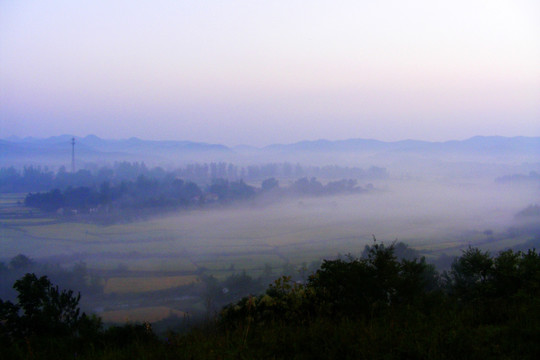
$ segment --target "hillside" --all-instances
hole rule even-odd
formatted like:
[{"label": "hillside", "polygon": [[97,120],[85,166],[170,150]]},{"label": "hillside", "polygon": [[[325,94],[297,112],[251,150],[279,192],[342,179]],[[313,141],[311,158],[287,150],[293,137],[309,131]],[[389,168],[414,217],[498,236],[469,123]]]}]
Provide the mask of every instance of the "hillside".
[{"label": "hillside", "polygon": [[[476,359],[536,359],[540,354],[538,339],[540,335],[540,257],[534,249],[524,252],[504,251],[495,256],[475,248],[469,248],[454,261],[449,271],[439,275],[423,258],[397,258],[394,245],[386,246],[376,243],[365,249],[363,256],[324,261],[320,268],[304,283],[293,282],[286,276],[278,279],[260,296],[251,295],[226,307],[214,318],[182,332],[169,332],[161,339],[155,335],[150,324],[130,324],[103,329],[99,318],[80,314],[77,308],[79,298],[69,291],[60,292],[46,278],[28,274],[14,284],[20,295],[17,303],[0,302],[0,343],[8,357],[15,359],[73,358],[75,352],[80,359]],[[171,319],[185,329],[186,319]]]}]

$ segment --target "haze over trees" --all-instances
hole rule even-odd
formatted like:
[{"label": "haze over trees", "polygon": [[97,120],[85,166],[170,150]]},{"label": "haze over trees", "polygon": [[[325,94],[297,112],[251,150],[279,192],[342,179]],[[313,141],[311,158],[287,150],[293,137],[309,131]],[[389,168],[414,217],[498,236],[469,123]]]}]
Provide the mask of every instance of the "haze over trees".
[{"label": "haze over trees", "polygon": [[12,166],[0,168],[0,191],[8,193],[47,191],[57,188],[62,190],[68,187],[96,187],[105,182],[116,184],[126,181],[134,181],[141,176],[158,180],[162,180],[166,178],[174,178],[205,185],[217,179],[232,181],[260,182],[272,178],[278,178],[282,180],[294,180],[304,177],[310,178],[317,177],[333,181],[345,178],[353,178],[359,180],[379,180],[388,178],[388,173],[386,169],[373,166],[366,169],[334,165],[320,166],[304,166],[287,163],[274,163],[259,165],[237,166],[231,163],[195,163],[179,168],[167,171],[160,167],[148,168],[144,162],[128,162],[124,161],[115,163],[112,167],[104,166],[88,165],[88,169],[81,169],[74,173],[67,172],[65,167],[61,167],[55,172],[45,167],[37,166],[24,166],[21,170]]},{"label": "haze over trees", "polygon": [[230,182],[224,179],[215,179],[202,190],[198,185],[192,182],[185,182],[180,179],[168,178],[160,180],[148,178],[142,175],[135,181],[124,181],[115,186],[105,181],[98,189],[91,187],[69,187],[62,191],[55,189],[49,192],[29,193],[24,200],[24,204],[29,207],[34,207],[46,212],[52,212],[68,210],[84,213],[98,213],[126,209],[132,210],[143,209],[174,209],[213,204],[228,204],[253,199],[271,191],[275,199],[286,196],[305,195],[314,196],[361,193],[373,189],[371,183],[365,188],[358,186],[356,180],[331,181],[325,185],[313,178],[301,178],[294,182],[287,188],[280,188],[278,181],[273,178],[263,181],[261,188],[256,188],[247,184],[242,180]]},{"label": "haze over trees", "polygon": [[[226,204],[253,199],[262,195],[268,200],[288,196],[310,196],[333,195],[344,193],[357,193],[372,189],[371,183],[365,189],[357,185],[358,179],[385,179],[388,175],[385,169],[373,167],[366,170],[337,166],[315,167],[302,167],[299,163],[294,166],[288,163],[279,164],[253,165],[239,168],[231,163],[192,164],[172,171],[166,171],[159,167],[148,169],[144,163],[118,162],[112,167],[97,167],[92,171],[84,169],[72,174],[61,167],[56,173],[45,168],[29,166],[20,171],[12,167],[0,169],[0,187],[5,193],[29,192],[24,201],[25,206],[37,208],[45,212],[78,213],[109,213],[120,210],[154,209],[169,210],[214,204]],[[319,174],[325,177],[327,183],[323,184],[314,177],[309,178],[304,174]],[[341,174],[354,176],[354,179],[331,180]],[[277,176],[290,184],[284,187],[274,176]],[[244,178],[252,184],[260,182],[260,188],[244,182]],[[292,176],[300,176],[296,180]]]}]

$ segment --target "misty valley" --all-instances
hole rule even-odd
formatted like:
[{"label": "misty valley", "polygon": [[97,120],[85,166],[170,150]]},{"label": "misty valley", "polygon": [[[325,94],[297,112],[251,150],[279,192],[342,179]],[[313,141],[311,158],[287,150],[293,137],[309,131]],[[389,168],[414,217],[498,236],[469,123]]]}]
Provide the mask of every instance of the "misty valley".
[{"label": "misty valley", "polygon": [[60,1],[0,1],[0,360],[151,360],[326,359],[383,360],[540,359],[540,189],[540,0],[386,1]]},{"label": "misty valley", "polygon": [[[268,286],[283,276],[292,288],[307,286],[324,263],[369,258],[369,251],[380,244],[393,250],[398,259],[424,259],[440,274],[451,270],[459,257],[472,248],[495,255],[509,249],[517,252],[540,247],[540,163],[520,160],[534,159],[535,147],[506,158],[500,158],[496,145],[480,152],[469,149],[424,150],[425,145],[405,151],[395,144],[382,149],[380,144],[371,149],[325,149],[306,147],[286,151],[271,149],[262,156],[271,162],[253,162],[253,148],[244,154],[240,148],[215,162],[186,162],[173,166],[158,162],[116,160],[99,163],[91,156],[75,171],[69,171],[52,156],[48,163],[3,166],[0,170],[0,273],[0,299],[15,302],[18,293],[12,285],[28,273],[48,277],[52,283],[81,294],[80,305],[82,311],[99,316],[105,324],[151,324],[155,333],[164,334],[168,331],[186,331],[223,313],[224,307],[264,293]],[[326,163],[334,155],[335,163]]]}]

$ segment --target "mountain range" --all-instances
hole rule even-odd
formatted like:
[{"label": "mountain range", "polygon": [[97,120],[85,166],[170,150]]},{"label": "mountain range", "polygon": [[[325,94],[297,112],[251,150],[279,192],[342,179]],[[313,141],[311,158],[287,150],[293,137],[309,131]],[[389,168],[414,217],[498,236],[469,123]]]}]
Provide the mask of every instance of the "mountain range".
[{"label": "mountain range", "polygon": [[315,157],[319,157],[327,162],[345,155],[357,156],[357,158],[370,159],[374,162],[381,159],[420,156],[424,158],[436,158],[450,159],[458,157],[466,160],[481,157],[487,157],[493,161],[503,161],[507,159],[536,162],[540,161],[540,137],[522,137],[478,136],[465,140],[457,141],[434,142],[415,140],[408,140],[389,142],[369,139],[325,140],[302,141],[289,144],[275,144],[263,147],[242,146],[228,147],[224,145],[185,141],[154,141],[135,138],[113,140],[100,138],[94,135],[79,137],[67,135],[45,138],[14,138],[0,139],[0,165],[5,166],[11,164],[54,163],[71,163],[71,139],[75,138],[76,159],[83,162],[146,161],[153,163],[180,163],[202,161],[232,161],[251,162],[259,160],[264,161],[291,161]]}]

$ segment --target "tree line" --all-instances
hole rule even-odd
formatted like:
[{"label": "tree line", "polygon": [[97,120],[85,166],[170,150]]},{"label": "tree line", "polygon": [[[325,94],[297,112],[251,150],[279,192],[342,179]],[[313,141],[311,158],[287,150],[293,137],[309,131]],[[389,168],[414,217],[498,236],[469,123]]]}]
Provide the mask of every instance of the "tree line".
[{"label": "tree line", "polygon": [[160,167],[149,168],[142,162],[117,162],[110,166],[87,165],[86,169],[81,169],[74,173],[66,171],[65,167],[61,167],[55,172],[46,167],[34,166],[27,166],[20,170],[14,167],[0,168],[0,192],[10,193],[48,191],[54,189],[65,189],[69,187],[84,186],[89,187],[108,182],[112,184],[118,184],[124,181],[134,181],[141,175],[149,178],[162,179],[168,177],[179,178],[192,182],[205,185],[216,179],[224,179],[230,181],[236,181],[243,180],[247,182],[261,181],[268,178],[276,178],[292,180],[304,177],[310,178],[314,177],[335,180],[345,178],[351,178],[363,180],[374,180],[388,177],[387,169],[377,167],[372,167],[365,169],[354,167],[345,167],[333,165],[325,166],[301,166],[300,164],[280,163],[241,166],[222,162],[217,163],[189,164],[183,167],[168,171]]},{"label": "tree line", "polygon": [[347,180],[331,181],[324,185],[315,178],[300,178],[287,187],[281,187],[278,180],[271,178],[264,180],[259,188],[249,185],[242,180],[232,181],[225,179],[213,179],[210,184],[202,187],[193,182],[184,180],[169,176],[159,179],[141,175],[134,181],[123,181],[117,184],[103,182],[99,187],[89,186],[68,187],[64,190],[56,189],[46,192],[30,193],[25,197],[24,204],[29,207],[34,207],[46,212],[64,211],[68,210],[86,213],[96,212],[103,213],[108,213],[114,210],[159,209],[174,209],[215,204],[229,204],[235,202],[244,201],[271,194],[274,197],[293,195],[308,195],[312,196],[329,195],[345,193],[357,193],[373,189],[372,184],[365,187],[358,186],[356,180]]}]

